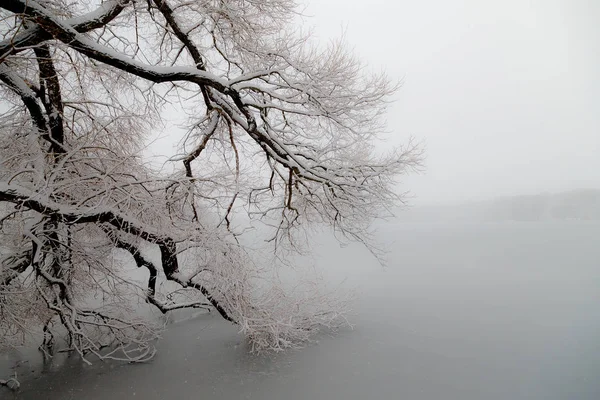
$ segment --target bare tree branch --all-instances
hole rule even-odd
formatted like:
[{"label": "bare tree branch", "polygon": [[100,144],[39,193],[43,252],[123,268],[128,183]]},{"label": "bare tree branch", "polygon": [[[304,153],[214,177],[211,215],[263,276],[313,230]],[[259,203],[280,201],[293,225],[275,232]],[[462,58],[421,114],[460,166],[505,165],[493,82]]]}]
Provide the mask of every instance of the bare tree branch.
[{"label": "bare tree branch", "polygon": [[[340,238],[358,241],[380,256],[370,236],[370,223],[403,203],[404,193],[398,191],[397,176],[420,169],[423,150],[414,143],[382,153],[373,143],[384,129],[383,115],[389,98],[399,86],[382,74],[370,74],[341,41],[322,47],[289,26],[296,12],[293,0],[238,0],[218,1],[174,0],[103,0],[98,6],[83,1],[7,0],[0,2],[0,94],[0,347],[22,342],[39,335],[47,351],[76,351],[87,363],[92,358],[146,361],[154,355],[153,343],[164,325],[141,317],[147,307],[163,314],[182,308],[214,309],[226,320],[236,324],[256,351],[284,349],[301,345],[319,328],[333,329],[346,323],[347,299],[324,291],[310,281],[297,292],[277,279],[276,269],[291,263],[288,254],[301,251],[312,226],[327,226]],[[147,145],[148,132],[173,131],[172,110],[189,124],[178,153],[167,158],[172,171],[157,171],[138,155]],[[54,336],[64,333],[68,347],[54,349]],[[265,248],[244,245],[264,237]],[[135,274],[127,265],[137,265]]]}]

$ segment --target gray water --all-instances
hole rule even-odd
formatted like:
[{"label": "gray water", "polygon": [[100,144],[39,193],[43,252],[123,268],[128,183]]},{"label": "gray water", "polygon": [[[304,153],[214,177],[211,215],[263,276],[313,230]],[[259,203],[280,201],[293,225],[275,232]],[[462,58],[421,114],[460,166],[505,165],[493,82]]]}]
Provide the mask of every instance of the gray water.
[{"label": "gray water", "polygon": [[[470,224],[389,224],[381,227],[380,239],[389,246],[388,267],[380,268],[363,248],[352,246],[342,249],[323,237],[319,242],[317,263],[328,270],[327,279],[346,278],[346,284],[360,290],[352,319],[354,329],[343,330],[334,337],[324,335],[305,349],[263,357],[249,355],[235,327],[209,314],[171,326],[160,343],[158,355],[151,363],[136,365],[96,364],[88,368],[75,359],[24,378],[22,390],[13,397],[20,399],[265,399],[445,399],[512,399],[600,399],[600,222],[573,222]],[[9,391],[0,391],[1,398],[13,398]]]}]

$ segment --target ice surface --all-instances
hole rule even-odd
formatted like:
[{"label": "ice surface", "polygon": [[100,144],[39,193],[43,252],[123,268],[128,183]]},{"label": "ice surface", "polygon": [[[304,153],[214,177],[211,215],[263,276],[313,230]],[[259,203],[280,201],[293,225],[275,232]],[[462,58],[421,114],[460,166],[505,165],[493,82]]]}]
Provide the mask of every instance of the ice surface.
[{"label": "ice surface", "polygon": [[[600,347],[597,342],[600,335],[600,223],[571,221],[546,223],[439,224],[384,225],[379,234],[390,245],[389,266],[383,270],[359,247],[340,248],[325,238],[319,238],[319,263],[328,268],[327,279],[347,278],[347,285],[357,285],[361,294],[352,320],[356,327],[331,337],[325,335],[305,349],[264,357],[249,355],[235,327],[213,315],[202,316],[172,326],[161,343],[155,361],[140,365],[95,364],[88,368],[75,359],[63,361],[62,367],[48,367],[45,373],[26,373],[26,368],[39,369],[39,365],[21,364],[22,386],[18,399],[223,399],[287,399],[291,400],[318,399],[445,399],[476,400],[559,399],[596,400],[600,398]],[[9,399],[12,395],[5,390],[0,397]]]}]

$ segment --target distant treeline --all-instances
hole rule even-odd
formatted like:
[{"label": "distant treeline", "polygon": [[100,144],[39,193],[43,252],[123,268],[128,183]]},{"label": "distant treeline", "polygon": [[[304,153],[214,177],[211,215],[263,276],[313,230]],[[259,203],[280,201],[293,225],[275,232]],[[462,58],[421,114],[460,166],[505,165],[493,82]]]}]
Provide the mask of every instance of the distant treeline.
[{"label": "distant treeline", "polygon": [[554,194],[545,193],[543,194],[497,198],[492,200],[454,205],[428,206],[418,206],[398,213],[399,219],[405,221],[446,221],[450,220],[467,221],[505,221],[509,220],[518,221],[567,220],[600,220],[600,190],[590,189],[583,189]]}]

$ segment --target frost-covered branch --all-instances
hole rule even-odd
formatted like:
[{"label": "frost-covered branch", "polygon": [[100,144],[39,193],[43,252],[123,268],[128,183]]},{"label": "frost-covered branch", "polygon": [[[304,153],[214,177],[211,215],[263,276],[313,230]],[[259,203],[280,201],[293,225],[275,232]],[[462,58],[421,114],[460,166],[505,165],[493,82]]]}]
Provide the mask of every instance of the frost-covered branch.
[{"label": "frost-covered branch", "polygon": [[[297,10],[293,0],[148,0],[142,3],[129,0],[80,1],[4,0],[0,4],[0,206],[0,347],[22,342],[38,335],[50,355],[62,333],[66,340],[63,350],[76,352],[88,361],[94,357],[144,361],[154,354],[153,342],[161,333],[160,315],[182,308],[213,309],[226,320],[236,324],[257,352],[299,346],[320,329],[334,329],[344,323],[349,304],[345,297],[323,291],[313,282],[295,286],[278,281],[276,270],[292,262],[283,256],[303,250],[302,239],[313,226],[327,226],[339,237],[363,243],[377,255],[369,224],[404,201],[396,183],[398,176],[421,168],[422,150],[412,143],[382,153],[374,143],[385,128],[382,118],[390,95],[399,87],[383,74],[371,74],[340,41],[323,47],[290,25]],[[147,144],[148,132],[170,132],[174,127],[166,113],[176,108],[187,129],[177,154],[168,156],[170,172],[157,171],[139,156]],[[264,250],[247,245],[255,236],[264,237]]]},{"label": "frost-covered branch", "polygon": [[[120,14],[126,6],[131,3],[131,0],[115,0],[104,2],[95,10],[84,15],[79,16],[75,18],[67,19],[66,23],[79,32],[85,32],[104,27]],[[3,61],[8,56],[32,47],[46,40],[51,39],[51,35],[43,30],[39,25],[35,25],[27,28],[23,31],[0,42],[0,61]],[[27,2],[8,0],[2,3],[2,8],[10,11],[16,14],[22,14],[27,12]]]}]

